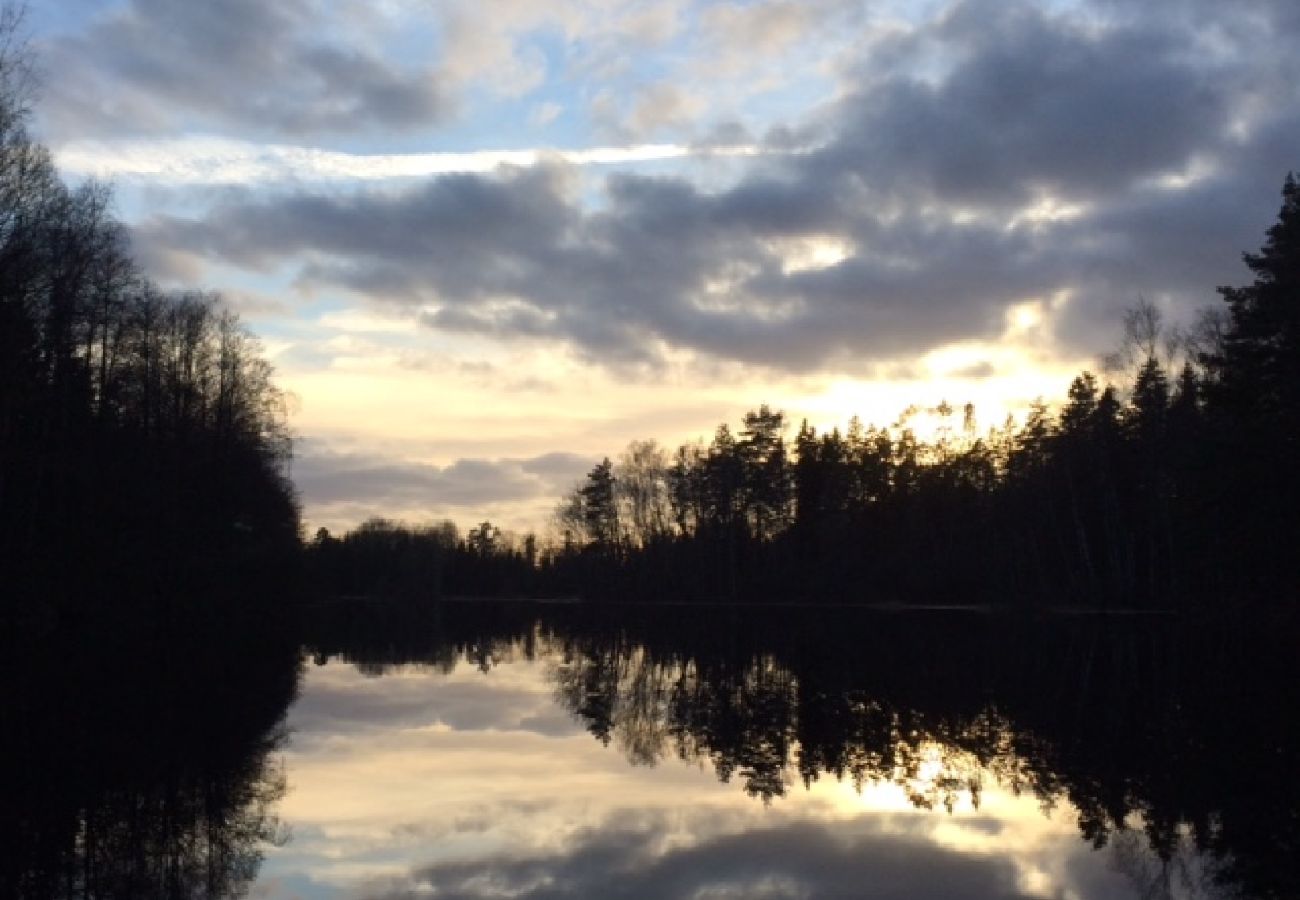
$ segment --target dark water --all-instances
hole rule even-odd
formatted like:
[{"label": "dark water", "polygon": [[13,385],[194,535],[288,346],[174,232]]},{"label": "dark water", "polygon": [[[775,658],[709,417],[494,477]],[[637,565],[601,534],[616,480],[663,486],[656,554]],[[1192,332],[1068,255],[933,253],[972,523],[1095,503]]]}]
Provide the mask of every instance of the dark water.
[{"label": "dark water", "polygon": [[402,614],[369,606],[317,608],[293,642],[226,633],[140,634],[92,645],[12,654],[6,671],[3,896],[358,898],[455,897],[803,898],[807,897],[1096,898],[1297,896],[1300,812],[1295,719],[1299,687],[1291,628],[1188,623],[1166,618],[1025,620],[955,612],[882,614],[840,609],[589,608],[524,604],[451,604]]}]

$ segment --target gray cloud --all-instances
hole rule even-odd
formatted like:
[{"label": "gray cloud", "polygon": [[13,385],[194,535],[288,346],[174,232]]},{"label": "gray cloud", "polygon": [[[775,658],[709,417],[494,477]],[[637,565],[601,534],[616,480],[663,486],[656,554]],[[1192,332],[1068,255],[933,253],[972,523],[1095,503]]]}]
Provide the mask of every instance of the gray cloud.
[{"label": "gray cloud", "polygon": [[851,172],[876,182],[884,171],[893,191],[920,189],[942,200],[994,204],[1026,201],[1039,191],[1089,199],[1120,189],[1151,173],[1181,169],[1195,152],[1214,148],[1221,139],[1234,98],[1233,69],[1189,56],[1187,40],[1154,23],[1098,29],[1091,23],[1050,16],[1030,4],[969,0],[955,5],[926,35],[945,55],[960,60],[940,83],[868,69],[863,76],[868,85],[848,99],[837,113],[844,125],[834,143],[804,162],[814,172]]},{"label": "gray cloud", "polygon": [[295,136],[375,128],[402,129],[427,125],[446,115],[448,103],[436,73],[426,68],[400,68],[379,54],[350,45],[346,49],[317,32],[323,18],[311,0],[210,0],[198,3],[182,0],[135,0],[102,12],[84,30],[52,40],[42,51],[46,66],[58,73],[43,112],[49,130],[56,136],[150,132],[173,133],[179,129],[210,130],[220,125],[234,125],[265,133]]},{"label": "gray cloud", "polygon": [[569,483],[587,472],[594,463],[591,459],[575,454],[564,452],[553,452],[520,462],[520,468],[524,471],[547,479]]},{"label": "gray cloud", "polygon": [[[1009,304],[1066,292],[1075,298],[1055,325],[1059,338],[1082,352],[1102,350],[1122,308],[1142,294],[1160,294],[1175,312],[1214,301],[1213,286],[1243,279],[1239,253],[1257,245],[1276,209],[1278,187],[1300,144],[1300,103],[1285,78],[1298,73],[1281,6],[1269,7],[1273,28],[1234,26],[1231,11],[1208,9],[1198,28],[1098,7],[1050,16],[1033,4],[967,0],[916,31],[876,41],[856,68],[857,87],[807,127],[778,133],[783,143],[824,135],[817,148],[768,158],[732,187],[709,193],[681,177],[610,176],[598,209],[574,197],[567,171],[555,166],[438,178],[405,193],[297,194],[262,201],[236,195],[200,219],[159,218],[142,226],[139,236],[156,256],[212,258],[254,269],[296,258],[303,285],[340,286],[395,302],[431,304],[421,321],[444,331],[566,342],[594,361],[653,365],[664,345],[758,365],[801,371],[850,366],[863,359],[901,359],[956,339],[999,337]],[[787,266],[782,244],[830,237],[852,250],[847,258],[821,269]],[[1059,218],[1026,216],[1043,200],[1078,206]],[[954,64],[932,72],[916,61],[936,48]],[[1187,186],[1169,180],[1187,170],[1200,172]]]},{"label": "gray cloud", "polygon": [[1089,217],[1060,228],[1060,241],[1073,249],[1080,270],[1088,276],[1075,281],[1076,299],[1054,324],[1062,338],[1085,347],[1110,347],[1124,308],[1131,308],[1140,295],[1159,303],[1177,319],[1189,320],[1196,309],[1219,303],[1215,288],[1225,284],[1242,284],[1250,279],[1241,259],[1241,251],[1258,247],[1279,206],[1279,189],[1286,170],[1279,165],[1271,170],[1229,171],[1182,191],[1153,190],[1130,193]]},{"label": "gray cloud", "polygon": [[1030,896],[1017,886],[1017,874],[1011,862],[986,855],[967,855],[937,847],[920,834],[878,832],[876,819],[841,823],[834,828],[806,822],[757,829],[705,839],[692,846],[663,849],[669,826],[661,817],[628,811],[616,819],[620,823],[580,833],[566,852],[436,864],[413,873],[406,887],[367,890],[366,896],[379,900],[427,896],[431,888],[440,897],[468,899],[505,896],[534,900],[586,897],[633,898],[862,898],[950,898],[954,900],[1013,900]]},{"label": "gray cloud", "polygon": [[529,459],[460,459],[446,466],[397,461],[379,456],[334,453],[306,444],[294,458],[294,480],[307,503],[325,508],[335,504],[362,503],[375,509],[447,508],[451,507],[468,508],[476,512],[489,504],[557,497],[593,465],[591,460],[574,454],[553,453]]}]

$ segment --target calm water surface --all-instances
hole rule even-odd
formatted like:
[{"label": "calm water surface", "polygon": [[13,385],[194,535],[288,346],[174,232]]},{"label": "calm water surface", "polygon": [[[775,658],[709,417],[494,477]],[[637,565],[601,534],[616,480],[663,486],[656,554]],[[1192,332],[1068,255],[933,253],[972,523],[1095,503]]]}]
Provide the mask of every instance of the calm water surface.
[{"label": "calm water surface", "polygon": [[1035,652],[1010,652],[1003,625],[978,618],[854,618],[801,639],[787,612],[757,624],[735,611],[707,620],[666,612],[635,628],[607,622],[500,619],[423,648],[379,641],[364,649],[318,652],[305,671],[300,697],[288,714],[287,794],[279,810],[293,837],[268,855],[252,894],[264,897],[488,897],[801,898],[812,897],[1091,898],[1232,896],[1227,855],[1208,851],[1223,822],[1188,799],[1180,816],[1157,806],[1165,792],[1202,789],[1199,779],[1174,772],[1179,751],[1153,714],[1181,688],[1178,652],[1164,645],[1166,625],[1064,625]]},{"label": "calm water surface", "polygon": [[[556,695],[567,666],[557,649],[543,646],[532,661],[508,649],[487,673],[462,656],[447,670],[416,664],[394,666],[378,676],[336,659],[307,671],[301,698],[289,713],[290,739],[285,754],[289,790],[279,812],[292,840],[269,855],[253,893],[263,897],[691,897],[800,897],[1105,898],[1145,896],[1164,868],[1136,827],[1099,850],[1080,839],[1078,811],[1063,798],[1050,803],[1004,783],[1011,756],[985,763],[971,754],[926,741],[893,777],[858,784],[826,774],[806,788],[792,766],[781,771],[783,795],[766,801],[746,794],[743,768],[723,783],[711,759],[681,759],[659,709],[618,709],[650,721],[621,722],[607,741],[595,738]],[[1180,878],[1203,882],[1201,860],[1181,845],[1173,863]],[[657,673],[650,703],[662,704],[680,673]]]},{"label": "calm water surface", "polygon": [[1025,620],[948,612],[887,615],[840,609],[597,608],[481,603],[412,610],[326,605],[309,615],[305,633],[276,639],[218,616],[205,626],[96,629],[95,640],[15,650],[2,659],[6,702],[0,709],[0,896],[26,898],[621,898],[1279,898],[1299,895],[1300,817],[1296,715],[1300,693],[1292,630],[1139,618]]}]

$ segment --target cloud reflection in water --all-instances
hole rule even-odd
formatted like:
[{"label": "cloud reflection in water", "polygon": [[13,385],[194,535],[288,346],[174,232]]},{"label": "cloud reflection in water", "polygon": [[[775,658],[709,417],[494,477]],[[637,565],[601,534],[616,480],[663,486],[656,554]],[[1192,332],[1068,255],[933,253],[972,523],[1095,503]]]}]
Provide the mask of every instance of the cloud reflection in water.
[{"label": "cloud reflection in water", "polygon": [[380,678],[338,660],[311,669],[289,721],[293,734],[288,763],[291,791],[281,811],[294,830],[294,841],[269,857],[253,897],[516,898],[944,897],[949,898],[1124,897],[1133,890],[1106,853],[1079,841],[1075,811],[1063,806],[1046,816],[1033,796],[1013,796],[987,778],[976,810],[964,795],[951,813],[916,809],[903,785],[867,784],[862,791],[828,777],[763,805],[718,779],[708,765],[665,755],[649,765],[629,766],[624,749],[597,741],[557,702],[556,661],[519,659],[508,653],[487,672],[462,662],[387,668]]}]

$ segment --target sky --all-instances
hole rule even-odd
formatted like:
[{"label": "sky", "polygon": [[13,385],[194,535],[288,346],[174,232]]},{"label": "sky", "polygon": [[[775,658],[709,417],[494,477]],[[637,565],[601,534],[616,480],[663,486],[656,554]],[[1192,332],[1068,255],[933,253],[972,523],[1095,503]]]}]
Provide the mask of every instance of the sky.
[{"label": "sky", "polygon": [[372,515],[545,530],[558,498],[598,460],[644,438],[675,448],[764,403],[825,429],[858,416],[885,425],[909,405],[973,404],[985,425],[1064,392],[1072,376],[1118,344],[1122,313],[1144,297],[1177,323],[1218,302],[1215,286],[1249,281],[1240,253],[1257,248],[1278,210],[1283,177],[1300,164],[1300,6],[1292,0],[879,0],[490,0],[276,0],[62,0],[29,5],[26,28],[44,76],[33,127],[68,178],[109,180],[143,269],[164,286],[218,290],[259,336],[290,400],[305,526],[345,529]]}]

